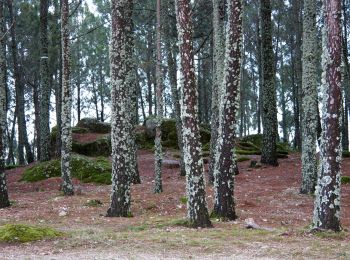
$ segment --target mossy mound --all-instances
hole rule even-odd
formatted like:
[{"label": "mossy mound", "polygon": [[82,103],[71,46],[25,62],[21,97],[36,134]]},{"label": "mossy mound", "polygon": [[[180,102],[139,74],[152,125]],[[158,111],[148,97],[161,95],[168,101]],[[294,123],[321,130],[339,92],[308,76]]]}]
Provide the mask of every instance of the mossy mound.
[{"label": "mossy mound", "polygon": [[106,134],[111,132],[111,127],[110,123],[101,122],[99,121],[95,118],[83,118],[77,123],[76,127],[88,129],[90,132],[95,133],[101,133]]},{"label": "mossy mound", "polygon": [[18,242],[22,243],[36,241],[46,239],[50,239],[63,236],[64,234],[54,229],[45,227],[39,227],[21,224],[7,224],[0,227],[0,241],[5,242]]},{"label": "mossy mound", "polygon": [[[85,183],[111,184],[111,164],[107,158],[103,157],[99,157],[95,159],[90,158],[83,156],[77,155],[73,155],[71,160],[72,170],[71,175],[76,178]],[[60,160],[51,160],[51,161],[39,163],[30,168],[25,170],[21,180],[29,182],[34,182],[47,179],[53,177],[61,177],[61,169]]]},{"label": "mossy mound", "polygon": [[73,142],[72,145],[72,151],[75,153],[87,156],[91,156],[94,157],[99,156],[103,156],[107,157],[111,155],[111,143],[110,136],[106,137],[104,137],[96,139],[95,141],[84,143]]},{"label": "mossy mound", "polygon": [[237,157],[237,160],[235,161],[240,162],[248,161],[251,159],[249,157],[241,156]]}]

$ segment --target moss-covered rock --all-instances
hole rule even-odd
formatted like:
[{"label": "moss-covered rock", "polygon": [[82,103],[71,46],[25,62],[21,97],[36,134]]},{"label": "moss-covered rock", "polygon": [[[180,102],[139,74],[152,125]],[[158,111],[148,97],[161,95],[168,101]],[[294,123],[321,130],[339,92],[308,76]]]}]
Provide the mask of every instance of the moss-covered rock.
[{"label": "moss-covered rock", "polygon": [[95,118],[83,118],[77,123],[76,127],[88,129],[90,133],[104,133],[106,134],[111,132],[111,127],[110,123],[102,122],[99,121]]},{"label": "moss-covered rock", "polygon": [[[103,157],[99,157],[94,159],[79,155],[73,155],[71,163],[72,167],[72,176],[76,178],[85,183],[111,184],[111,164],[108,158]],[[60,160],[51,160],[51,161],[39,163],[30,168],[26,169],[24,172],[21,181],[33,182],[43,180],[53,177],[61,177],[61,171]]]},{"label": "moss-covered rock", "polygon": [[65,234],[54,229],[46,227],[39,227],[21,224],[7,224],[0,227],[0,241],[7,242],[18,242],[22,243],[36,241],[46,239],[50,239],[63,236]]},{"label": "moss-covered rock", "polygon": [[94,141],[85,143],[72,142],[72,151],[75,153],[87,156],[91,156],[94,157],[99,156],[103,156],[107,157],[111,155],[111,141],[110,136],[106,136],[106,137],[99,138]]}]

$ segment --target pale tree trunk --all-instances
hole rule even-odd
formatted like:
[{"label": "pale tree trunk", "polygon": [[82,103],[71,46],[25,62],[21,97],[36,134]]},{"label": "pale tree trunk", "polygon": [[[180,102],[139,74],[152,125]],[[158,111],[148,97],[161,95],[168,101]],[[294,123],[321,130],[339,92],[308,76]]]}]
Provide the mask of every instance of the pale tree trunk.
[{"label": "pale tree trunk", "polygon": [[162,70],[161,65],[162,67],[161,43],[161,4],[160,0],[157,0],[157,21],[156,30],[157,34],[156,39],[157,59],[156,66],[156,104],[157,109],[156,114],[157,115],[156,122],[155,148],[155,184],[154,193],[160,193],[163,191],[162,186],[162,169],[161,171],[162,163],[162,146],[161,141],[162,135],[161,126],[163,118],[163,87]]},{"label": "pale tree trunk", "polygon": [[6,69],[5,48],[5,41],[6,43],[4,27],[5,23],[3,13],[4,15],[4,0],[0,0],[0,27],[1,31],[0,52],[0,208],[4,208],[10,206],[10,202],[9,202],[7,186],[5,168],[5,132],[7,121],[6,96]]},{"label": "pale tree trunk", "polygon": [[49,75],[48,58],[48,9],[49,5],[48,0],[40,0],[40,42],[41,46],[40,69],[40,90],[39,94],[40,104],[40,133],[39,137],[40,141],[40,147],[37,148],[40,149],[40,161],[46,161],[50,160],[50,134],[49,117],[50,95]]},{"label": "pale tree trunk", "polygon": [[17,114],[18,122],[18,143],[19,165],[25,165],[24,147],[26,151],[27,162],[30,163],[34,161],[34,157],[29,144],[28,140],[26,123],[25,116],[25,111],[24,104],[25,106],[24,93],[24,88],[21,75],[19,68],[17,57],[18,57],[18,51],[16,37],[16,26],[13,9],[13,0],[8,0],[8,4],[10,23],[12,25],[10,29],[11,39],[11,44],[13,64],[14,77],[15,81],[16,97]]},{"label": "pale tree trunk", "polygon": [[128,112],[129,120],[130,134],[128,137],[130,157],[130,173],[131,183],[140,185],[141,181],[138,169],[137,154],[137,145],[135,139],[135,126],[137,123],[138,112],[137,109],[137,88],[135,63],[134,54],[134,34],[133,30],[134,28],[133,17],[132,19],[134,5],[133,0],[128,0],[128,5],[126,10],[125,17],[127,23],[126,30],[126,48],[127,54],[130,58],[126,60],[127,72],[126,85],[129,86],[129,96],[128,94],[129,102],[127,103],[129,106],[129,114]]},{"label": "pale tree trunk", "polygon": [[277,126],[278,128],[277,120],[276,93],[274,63],[274,58],[272,44],[271,8],[271,0],[261,0],[260,3],[261,14],[262,56],[262,84],[263,82],[262,91],[262,108],[263,138],[261,162],[275,166],[278,166],[276,146],[276,141],[278,137]]},{"label": "pale tree trunk", "polygon": [[323,68],[322,79],[322,107],[323,111],[322,116],[322,131],[320,151],[320,168],[315,195],[315,199],[313,225],[315,229],[341,231],[340,218],[340,184],[342,151],[341,140],[341,103],[342,99],[341,90],[341,54],[342,50],[341,35],[341,0],[323,0],[323,6],[324,23],[323,30],[323,37],[322,41],[323,47],[322,64]]},{"label": "pale tree trunk", "polygon": [[131,53],[127,51],[127,46],[126,46],[128,34],[128,21],[126,17],[129,6],[129,0],[111,0],[111,31],[110,54],[111,102],[112,100],[111,115],[111,122],[112,130],[111,134],[112,150],[112,180],[111,203],[107,213],[107,217],[126,217],[130,215],[130,206],[131,202],[130,189],[130,182],[131,176],[130,161],[131,161],[129,149],[130,128],[129,123],[130,113],[127,109],[129,106],[128,102],[130,101],[129,94],[129,88],[127,76],[129,75],[128,69],[132,68],[128,64],[132,58]]},{"label": "pale tree trunk", "polygon": [[224,57],[225,53],[224,24],[224,19],[225,15],[224,4],[225,4],[223,0],[213,0],[213,84],[212,88],[211,115],[211,130],[210,153],[210,157],[208,174],[209,178],[209,183],[212,184],[214,180],[214,172],[215,162],[216,156],[215,155],[218,136],[219,122],[219,109],[221,96],[222,92],[223,64]]},{"label": "pale tree trunk", "polygon": [[187,204],[189,221],[191,226],[196,227],[210,227],[211,223],[208,212],[205,194],[204,168],[202,156],[202,146],[200,141],[200,137],[198,117],[198,107],[197,102],[198,93],[196,83],[194,64],[194,58],[192,40],[192,13],[190,0],[176,0],[175,2],[177,23],[179,43],[181,71],[181,88],[182,92],[181,99],[181,114],[184,145],[184,158],[186,170],[187,194],[188,199]]},{"label": "pale tree trunk", "polygon": [[215,195],[214,206],[214,215],[223,220],[235,220],[237,217],[235,210],[234,193],[234,176],[237,170],[236,155],[234,151],[237,121],[237,113],[239,105],[239,97],[241,70],[241,55],[242,33],[242,0],[230,0],[228,3],[228,18],[226,32],[226,47],[223,78],[223,88],[224,94],[220,103],[222,107],[220,116],[217,155],[216,162],[217,166],[215,167],[214,174],[215,179],[214,186]]},{"label": "pale tree trunk", "polygon": [[61,0],[61,29],[62,51],[62,114],[61,112],[62,120],[62,129],[61,138],[62,142],[61,155],[61,165],[62,185],[62,189],[65,195],[74,195],[74,191],[71,179],[71,155],[72,143],[71,120],[72,96],[71,90],[70,79],[70,54],[69,31],[69,9],[68,0]]},{"label": "pale tree trunk", "polygon": [[317,99],[317,73],[316,69],[317,65],[317,39],[316,16],[316,0],[304,0],[303,34],[303,51],[302,98],[302,133],[302,180],[300,193],[309,194],[314,193],[317,177],[316,142],[317,138],[317,108],[318,104]]}]

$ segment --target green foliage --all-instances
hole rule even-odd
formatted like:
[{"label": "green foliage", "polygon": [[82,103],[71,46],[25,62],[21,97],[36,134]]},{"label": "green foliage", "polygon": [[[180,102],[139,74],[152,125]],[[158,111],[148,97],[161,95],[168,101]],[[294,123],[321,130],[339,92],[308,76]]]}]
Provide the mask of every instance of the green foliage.
[{"label": "green foliage", "polygon": [[236,149],[236,154],[243,155],[260,155],[261,153],[261,151],[259,150],[246,150]]},{"label": "green foliage", "polygon": [[5,166],[5,170],[9,170],[14,169],[18,167],[23,167],[19,165],[14,165],[10,164],[12,165],[7,165]]},{"label": "green foliage", "polygon": [[63,236],[65,234],[54,229],[45,227],[37,227],[28,225],[20,224],[7,224],[0,227],[0,241],[7,242],[18,242],[22,243],[41,240],[46,239],[50,239]]},{"label": "green foliage", "polygon": [[344,150],[342,153],[342,157],[345,158],[349,158],[350,156],[350,151]]},{"label": "green foliage", "polygon": [[187,203],[187,197],[183,196],[184,197],[180,197],[180,199],[179,199],[181,203],[186,205]]},{"label": "green foliage", "polygon": [[348,176],[342,176],[341,179],[341,183],[342,185],[349,184],[350,182],[350,177]]},{"label": "green foliage", "polygon": [[[73,155],[71,160],[72,170],[72,176],[76,178],[85,183],[111,184],[111,171],[112,173],[111,164],[108,159],[109,158],[100,157],[93,159],[83,156],[77,155]],[[51,160],[51,161],[39,163],[30,168],[25,170],[21,181],[33,182],[47,179],[53,177],[57,177],[61,176],[61,171],[60,160]]]},{"label": "green foliage", "polygon": [[205,144],[204,144],[202,148],[203,151],[209,151],[210,149],[210,143],[209,142]]},{"label": "green foliage", "polygon": [[102,133],[107,134],[111,132],[111,125],[108,123],[98,121],[96,118],[83,118],[77,123],[76,127],[81,128],[79,129],[83,128],[88,129],[90,132],[95,133]]}]

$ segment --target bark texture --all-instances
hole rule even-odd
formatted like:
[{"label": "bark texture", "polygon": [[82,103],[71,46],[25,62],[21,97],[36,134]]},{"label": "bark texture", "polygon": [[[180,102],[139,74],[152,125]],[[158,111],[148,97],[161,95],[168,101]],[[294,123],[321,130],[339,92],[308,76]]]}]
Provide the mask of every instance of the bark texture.
[{"label": "bark texture", "polygon": [[217,146],[216,148],[218,138],[219,124],[220,113],[219,111],[222,89],[223,69],[223,62],[225,54],[224,24],[225,11],[224,8],[224,1],[220,0],[213,0],[213,73],[214,71],[213,80],[212,93],[211,112],[212,110],[211,119],[211,130],[210,153],[210,158],[208,174],[209,178],[209,183],[213,184],[214,178],[214,169],[216,164],[215,160],[216,160],[215,152],[217,151]]},{"label": "bark texture", "polygon": [[5,168],[5,144],[4,146],[5,138],[5,131],[7,122],[6,113],[7,109],[6,108],[6,62],[4,54],[5,54],[5,46],[4,18],[3,14],[4,8],[4,0],[0,0],[0,26],[1,30],[0,35],[1,35],[0,48],[0,208],[4,208],[10,206],[10,202],[9,202],[7,186]]},{"label": "bark texture", "polygon": [[61,117],[62,127],[61,138],[62,142],[61,153],[61,165],[62,185],[62,189],[65,195],[74,195],[74,191],[71,179],[71,164],[70,166],[71,158],[72,143],[71,120],[72,96],[70,81],[70,54],[69,31],[69,7],[68,0],[62,0],[61,5],[61,24],[62,56],[62,108]]},{"label": "bark texture", "polygon": [[49,8],[48,0],[40,0],[40,43],[41,47],[40,68],[40,136],[39,134],[40,142],[40,147],[37,148],[40,149],[40,161],[46,161],[50,160],[50,134],[49,117],[50,95],[49,75],[48,58],[48,6]]},{"label": "bark texture", "polygon": [[112,130],[111,134],[112,150],[112,181],[111,202],[110,207],[107,212],[107,217],[126,217],[130,215],[130,205],[131,199],[130,194],[131,166],[130,161],[131,161],[129,149],[130,139],[130,114],[128,102],[129,102],[129,88],[127,75],[130,75],[129,67],[131,56],[129,51],[128,53],[126,44],[128,35],[128,29],[127,13],[130,8],[129,0],[111,0],[111,37],[110,48],[111,98],[112,102],[111,117],[111,126]]},{"label": "bark texture", "polygon": [[193,31],[191,13],[192,15],[190,0],[176,0],[175,2],[180,54],[181,76],[181,114],[184,145],[184,159],[186,170],[187,193],[188,199],[187,205],[188,211],[188,216],[190,223],[193,227],[207,227],[211,226],[207,206],[205,194],[205,183],[203,173],[204,171],[202,155],[202,146],[200,141],[200,137],[198,117],[198,93],[196,83],[194,64],[194,58],[192,40],[192,33]]},{"label": "bark texture", "polygon": [[160,0],[157,0],[157,26],[156,30],[157,34],[156,39],[157,59],[156,64],[156,105],[157,109],[156,114],[157,115],[156,120],[156,124],[155,147],[155,182],[154,193],[160,193],[163,191],[162,186],[162,169],[161,171],[162,163],[162,146],[161,142],[162,136],[161,126],[163,118],[163,86],[162,73],[163,73],[161,68],[162,64],[161,45],[161,4]]},{"label": "bark texture", "polygon": [[341,231],[340,220],[340,183],[342,150],[341,141],[341,105],[342,101],[341,88],[341,54],[342,50],[341,37],[341,4],[340,0],[323,0],[323,12],[324,20],[322,46],[323,51],[322,56],[322,64],[323,68],[322,79],[322,107],[323,111],[322,116],[322,131],[320,151],[320,169],[315,193],[316,197],[315,200],[313,224],[315,229],[323,229],[337,231]]},{"label": "bark texture", "polygon": [[261,18],[261,27],[262,49],[262,96],[262,114],[263,134],[263,138],[261,162],[274,166],[278,166],[276,147],[276,142],[278,137],[277,126],[278,128],[277,121],[276,94],[275,78],[274,59],[272,44],[272,35],[271,12],[271,0],[261,0],[260,4]]},{"label": "bark texture", "polygon": [[300,192],[306,194],[310,194],[314,192],[317,178],[316,143],[317,137],[317,79],[316,81],[317,73],[316,69],[317,67],[317,39],[316,16],[316,0],[304,0],[304,7],[303,30],[303,60],[302,95],[302,156],[302,183]]},{"label": "bark texture", "polygon": [[222,106],[220,113],[219,132],[217,145],[216,164],[214,172],[215,179],[214,184],[215,197],[214,206],[214,214],[221,219],[226,220],[234,220],[238,217],[235,212],[234,191],[234,177],[237,170],[236,157],[234,150],[237,122],[237,115],[239,103],[239,95],[241,71],[241,54],[242,32],[242,0],[232,0],[228,2],[228,19],[226,31],[226,50],[225,54],[223,86],[224,94],[221,102]]}]

